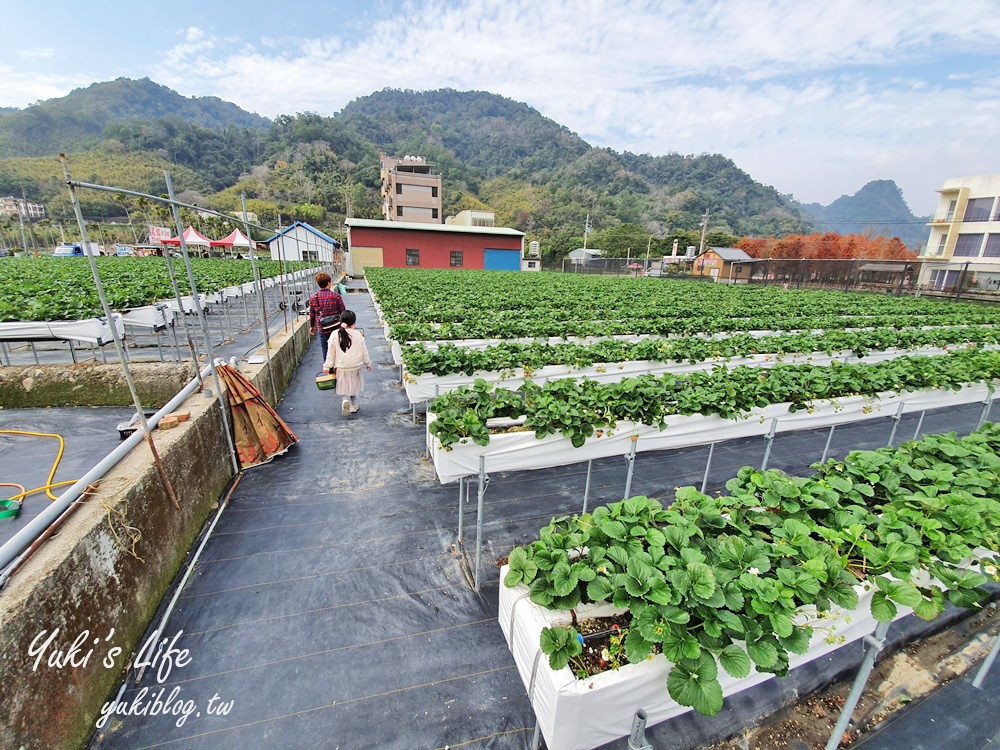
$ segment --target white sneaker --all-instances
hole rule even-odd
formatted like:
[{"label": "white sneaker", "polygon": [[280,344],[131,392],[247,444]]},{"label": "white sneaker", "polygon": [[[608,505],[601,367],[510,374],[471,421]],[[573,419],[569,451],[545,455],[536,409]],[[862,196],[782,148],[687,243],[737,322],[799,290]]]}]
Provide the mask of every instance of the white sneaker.
[{"label": "white sneaker", "polygon": [[351,405],[349,399],[344,399],[342,402],[342,409],[341,407],[342,416],[348,416],[351,411]]},{"label": "white sneaker", "polygon": [[350,407],[350,413],[355,413],[359,410],[359,406],[356,404],[352,404]]}]

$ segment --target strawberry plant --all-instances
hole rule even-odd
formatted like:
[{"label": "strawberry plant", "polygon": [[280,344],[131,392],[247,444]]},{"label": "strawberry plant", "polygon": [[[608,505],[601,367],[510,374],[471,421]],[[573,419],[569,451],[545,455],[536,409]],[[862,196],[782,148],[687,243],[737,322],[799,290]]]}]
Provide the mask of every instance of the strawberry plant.
[{"label": "strawberry plant", "polygon": [[[530,597],[538,605],[563,610],[584,603],[608,602],[628,611],[631,619],[622,637],[626,660],[636,664],[660,652],[672,663],[666,687],[674,701],[710,716],[720,710],[723,700],[719,669],[738,679],[752,670],[787,674],[790,653],[805,654],[833,605],[850,611],[858,605],[857,586],[872,590],[871,611],[876,620],[891,621],[903,605],[923,619],[934,619],[948,602],[974,608],[985,595],[982,585],[997,577],[995,557],[1000,545],[1000,428],[991,424],[968,437],[932,436],[894,448],[853,452],[844,459],[815,465],[811,477],[790,477],[779,471],[744,468],[727,485],[728,494],[713,498],[689,488],[678,488],[670,508],[648,497],[632,497],[583,515],[553,519],[534,542],[512,550],[505,586],[527,585]],[[576,628],[549,627],[542,632],[542,649],[554,670],[572,663],[582,648]]]}]

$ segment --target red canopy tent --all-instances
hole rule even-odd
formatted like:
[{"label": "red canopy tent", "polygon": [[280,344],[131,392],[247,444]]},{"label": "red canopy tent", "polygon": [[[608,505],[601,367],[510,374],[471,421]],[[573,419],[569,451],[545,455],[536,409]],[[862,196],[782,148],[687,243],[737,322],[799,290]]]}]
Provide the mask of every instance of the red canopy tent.
[{"label": "red canopy tent", "polygon": [[[183,233],[183,237],[184,241],[187,246],[194,246],[211,247],[212,241],[200,233],[190,225]],[[166,245],[174,245],[179,246],[181,243],[181,237],[172,237],[172,238],[161,240],[159,244]]]},{"label": "red canopy tent", "polygon": [[234,229],[227,237],[217,240],[211,240],[211,247],[236,248],[243,248],[249,250],[255,246],[253,242],[248,238],[238,229]]}]

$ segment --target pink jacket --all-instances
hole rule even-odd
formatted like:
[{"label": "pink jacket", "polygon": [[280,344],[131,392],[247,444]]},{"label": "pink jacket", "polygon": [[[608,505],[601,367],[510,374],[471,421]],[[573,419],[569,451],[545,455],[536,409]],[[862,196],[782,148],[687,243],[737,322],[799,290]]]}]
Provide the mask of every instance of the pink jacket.
[{"label": "pink jacket", "polygon": [[348,370],[361,368],[362,364],[371,367],[371,362],[363,333],[356,329],[349,328],[345,329],[351,337],[352,344],[345,352],[340,349],[339,331],[335,330],[329,340],[327,357],[323,366],[329,370],[340,369]]}]

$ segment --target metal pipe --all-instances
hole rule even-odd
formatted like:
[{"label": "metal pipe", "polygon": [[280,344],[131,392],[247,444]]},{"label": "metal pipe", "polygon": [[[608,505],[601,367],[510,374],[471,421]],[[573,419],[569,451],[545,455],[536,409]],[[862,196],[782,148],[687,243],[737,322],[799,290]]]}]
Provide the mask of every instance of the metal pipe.
[{"label": "metal pipe", "polygon": [[994,637],[994,641],[990,651],[977,673],[972,683],[973,687],[980,689],[994,661],[1000,648],[1000,634]]},{"label": "metal pipe", "polygon": [[638,436],[634,434],[631,438],[631,443],[629,452],[625,456],[625,460],[627,464],[627,474],[623,500],[630,497],[632,480],[633,476],[637,442]]},{"label": "metal pipe", "polygon": [[631,730],[628,741],[628,746],[629,750],[652,750],[652,745],[650,745],[645,735],[645,729],[647,721],[647,713],[642,709],[638,709],[634,715]]},{"label": "metal pipe", "polygon": [[977,424],[977,430],[981,429],[983,425],[987,420],[992,407],[993,397],[993,393],[991,389],[984,403],[984,406]]},{"label": "metal pipe", "polygon": [[765,471],[768,464],[771,451],[776,430],[777,418],[774,418],[769,431],[765,438],[767,442],[765,453],[762,462],[760,470]]},{"label": "metal pipe", "polygon": [[[4,571],[0,578],[0,589],[6,581],[9,574],[6,568],[26,548],[77,499],[90,484],[100,479],[132,449],[143,440],[144,436],[140,430],[136,430],[117,447],[75,483],[44,508],[42,512],[31,520],[19,531],[0,547],[0,566]],[[161,409],[148,419],[150,430],[156,427],[161,418],[176,410],[189,396],[200,388],[201,380],[208,376],[209,364],[198,378],[193,379]]]},{"label": "metal pipe", "polygon": [[701,485],[700,492],[704,494],[707,485],[711,463],[713,458],[714,450],[716,442],[710,443],[709,451],[703,476],[703,480]]},{"label": "metal pipe", "polygon": [[485,471],[485,456],[480,456],[479,461],[479,474],[477,508],[476,549],[475,555],[474,586],[475,591],[480,591],[480,568],[482,541],[482,529],[483,515],[484,495],[487,487],[490,480]]},{"label": "metal pipe", "polygon": [[464,493],[465,486],[464,477],[460,477],[458,480],[459,500],[458,507],[458,532],[457,539],[460,544],[463,540],[464,520],[464,504],[465,500]]},{"label": "metal pipe", "polygon": [[[257,289],[260,293],[261,311],[261,325],[263,329],[264,338],[265,358],[267,363],[272,394],[272,403],[277,404],[278,396],[270,355],[270,335],[267,317],[266,304],[262,280],[256,264],[255,253],[256,247],[250,247],[250,256],[252,272]],[[246,233],[249,241],[253,243],[250,233],[250,226],[248,221],[245,195],[241,193],[241,202]]]},{"label": "metal pipe", "polygon": [[920,412],[917,425],[914,433],[913,440],[915,440],[919,437],[926,412],[926,410]]},{"label": "metal pipe", "polygon": [[837,750],[866,684],[878,655],[884,647],[887,632],[891,622],[879,622],[873,635],[864,636],[864,641],[869,647],[864,657],[844,706],[824,750]]},{"label": "metal pipe", "polygon": [[903,412],[904,404],[902,401],[898,406],[897,411],[893,418],[893,424],[887,444],[887,447],[893,445],[900,421]]},{"label": "metal pipe", "polygon": [[827,459],[830,447],[835,430],[836,425],[831,425],[825,445],[820,462],[821,463],[825,463]]},{"label": "metal pipe", "polygon": [[[171,206],[174,219],[177,226],[181,250],[192,295],[193,302],[201,329],[204,336],[210,365],[214,365],[215,358],[204,312],[202,308],[196,283],[191,265],[186,243],[183,236],[183,229],[178,208],[174,205]],[[221,411],[229,454],[234,474],[239,473],[240,467],[232,434],[229,411],[224,388],[221,383],[216,368],[212,366],[211,373]],[[174,195],[171,177],[169,171],[164,172],[169,197],[173,201]]]},{"label": "metal pipe", "polygon": [[588,460],[587,471],[583,504],[581,514],[585,514],[587,512],[590,488],[591,487],[592,465],[592,460]]}]

